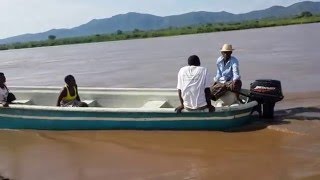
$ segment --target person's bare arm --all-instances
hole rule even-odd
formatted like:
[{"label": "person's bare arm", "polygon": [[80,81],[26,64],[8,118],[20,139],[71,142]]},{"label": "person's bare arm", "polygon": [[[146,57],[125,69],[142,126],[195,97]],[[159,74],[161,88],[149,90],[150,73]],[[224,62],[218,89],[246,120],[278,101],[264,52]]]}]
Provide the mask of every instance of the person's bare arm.
[{"label": "person's bare arm", "polygon": [[61,104],[60,103],[62,99],[62,98],[67,96],[67,91],[65,86],[62,91],[60,93],[58,97],[58,99],[56,105],[56,106],[60,106]]},{"label": "person's bare arm", "polygon": [[80,97],[78,93],[78,88],[76,84],[75,88],[76,86],[76,91],[77,95],[76,99],[79,101],[81,101]]},{"label": "person's bare arm", "polygon": [[179,88],[178,90],[178,94],[180,102],[180,106],[179,106],[174,110],[178,112],[176,113],[181,113],[181,112],[184,108],[183,102],[184,103],[182,96],[181,90]]}]

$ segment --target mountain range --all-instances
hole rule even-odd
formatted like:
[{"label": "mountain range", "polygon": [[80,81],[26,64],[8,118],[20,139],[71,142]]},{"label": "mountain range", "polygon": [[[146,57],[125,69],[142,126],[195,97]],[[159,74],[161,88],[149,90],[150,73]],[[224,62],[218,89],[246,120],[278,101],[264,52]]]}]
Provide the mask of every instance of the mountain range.
[{"label": "mountain range", "polygon": [[70,29],[53,29],[45,32],[32,34],[25,34],[7,38],[5,39],[0,39],[0,44],[5,44],[17,42],[23,42],[43,40],[47,40],[49,35],[53,35],[59,38],[86,36],[98,34],[105,34],[114,33],[118,30],[125,31],[131,31],[135,29],[144,30],[154,30],[172,27],[179,27],[210,23],[218,23],[239,22],[249,20],[255,20],[267,18],[291,17],[292,16],[297,15],[305,11],[309,11],[313,14],[320,14],[320,2],[305,1],[303,2],[299,2],[287,7],[279,6],[273,6],[263,10],[253,11],[248,13],[238,14],[234,14],[223,11],[219,12],[207,12],[203,11],[186,13],[186,14],[168,16],[162,17],[149,14],[144,14],[132,12],[125,14],[116,15],[109,18],[99,19],[94,19],[87,23]]}]

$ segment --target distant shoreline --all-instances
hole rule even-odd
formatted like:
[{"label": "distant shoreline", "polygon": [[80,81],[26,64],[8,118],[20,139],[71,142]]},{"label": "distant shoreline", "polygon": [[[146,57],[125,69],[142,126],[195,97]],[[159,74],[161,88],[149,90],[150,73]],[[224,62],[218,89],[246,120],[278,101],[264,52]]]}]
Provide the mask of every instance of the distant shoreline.
[{"label": "distant shoreline", "polygon": [[180,35],[195,34],[217,32],[251,29],[260,28],[282,26],[301,24],[316,23],[320,22],[320,15],[313,15],[310,13],[303,12],[301,15],[289,18],[270,18],[258,20],[253,20],[241,22],[223,23],[219,23],[213,24],[209,23],[200,25],[181,27],[177,28],[175,27],[171,27],[164,29],[157,30],[143,31],[138,29],[128,32],[124,32],[119,29],[116,33],[110,34],[98,34],[90,36],[77,37],[57,39],[56,35],[50,35],[47,40],[40,41],[36,41],[20,43],[4,44],[0,45],[0,50],[31,48],[51,46],[67,45],[76,44],[91,43],[100,42],[115,41],[135,39],[142,39],[158,37],[176,36]]}]

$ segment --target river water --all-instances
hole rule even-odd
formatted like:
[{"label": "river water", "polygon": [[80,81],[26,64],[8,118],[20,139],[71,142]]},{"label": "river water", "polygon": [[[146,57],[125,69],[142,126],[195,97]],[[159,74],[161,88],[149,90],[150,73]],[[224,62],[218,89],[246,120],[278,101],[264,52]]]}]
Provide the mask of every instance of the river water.
[{"label": "river water", "polygon": [[310,24],[214,33],[136,40],[73,45],[4,51],[0,51],[1,71],[5,73],[8,86],[64,86],[63,78],[68,74],[74,74],[79,87],[156,87],[175,88],[177,73],[182,66],[186,65],[188,56],[196,54],[200,57],[202,65],[206,67],[214,74],[215,70],[215,61],[219,54],[219,50],[223,43],[230,43],[235,47],[234,55],[240,60],[240,69],[244,87],[248,88],[250,83],[259,78],[268,78],[281,80],[285,99],[276,105],[276,122],[270,123],[260,121],[242,128],[225,132],[169,131],[30,131],[0,130],[0,175],[17,180],[40,180],[123,179],[273,179],[320,179],[320,99],[320,70],[319,56],[320,38],[319,33],[320,23]]}]

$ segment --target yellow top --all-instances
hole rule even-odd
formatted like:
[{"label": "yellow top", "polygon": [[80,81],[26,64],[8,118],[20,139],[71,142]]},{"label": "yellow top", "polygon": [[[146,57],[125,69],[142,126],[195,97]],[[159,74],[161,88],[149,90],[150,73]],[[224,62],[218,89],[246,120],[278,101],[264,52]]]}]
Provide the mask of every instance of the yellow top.
[{"label": "yellow top", "polygon": [[77,96],[77,91],[75,87],[74,88],[74,92],[75,92],[74,96],[71,96],[67,85],[65,86],[67,90],[67,96],[63,97],[63,99],[61,100],[67,101],[67,102],[75,100]]}]

